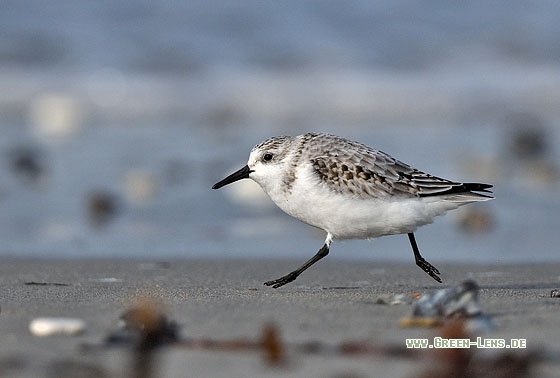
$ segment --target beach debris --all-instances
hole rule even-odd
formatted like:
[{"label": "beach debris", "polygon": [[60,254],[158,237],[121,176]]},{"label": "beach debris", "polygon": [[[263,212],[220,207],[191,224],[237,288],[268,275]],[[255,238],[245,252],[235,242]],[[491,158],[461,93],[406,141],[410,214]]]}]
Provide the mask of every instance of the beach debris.
[{"label": "beach debris", "polygon": [[279,366],[285,364],[286,360],[285,352],[285,348],[281,339],[278,328],[272,323],[268,323],[263,327],[262,336],[262,347],[264,354],[264,358],[267,365],[274,366]]},{"label": "beach debris", "polygon": [[508,140],[508,147],[510,154],[519,159],[529,159],[542,158],[549,151],[549,135],[547,135],[544,121],[535,114],[527,113],[514,113],[506,121],[509,127],[510,133]]},{"label": "beach debris", "polygon": [[88,194],[86,198],[87,214],[92,224],[97,227],[105,226],[118,212],[118,201],[116,196],[104,190],[94,190]]},{"label": "beach debris", "polygon": [[474,280],[467,280],[459,285],[448,288],[440,289],[424,295],[418,300],[414,307],[413,316],[422,317],[451,317],[457,314],[467,317],[477,316],[482,312],[478,300],[478,294],[479,286]]},{"label": "beach debris", "polygon": [[298,343],[285,343],[282,339],[280,329],[273,323],[265,323],[262,328],[261,335],[258,339],[239,338],[227,339],[197,338],[180,338],[177,324],[168,320],[153,304],[134,306],[121,316],[119,330],[108,335],[102,345],[91,345],[85,344],[81,346],[83,351],[93,350],[97,348],[120,347],[127,347],[132,348],[134,354],[133,361],[133,369],[135,373],[130,376],[138,377],[136,372],[140,370],[151,370],[152,351],[159,346],[164,346],[194,350],[242,352],[261,352],[266,366],[286,366],[288,351],[301,355],[377,356],[381,355],[410,356],[418,351],[405,348],[403,345],[380,345],[372,344],[369,340],[359,341],[346,340],[338,344],[324,343],[317,341]]},{"label": "beach debris", "polygon": [[157,301],[150,299],[144,299],[137,304],[126,311],[120,316],[119,323],[119,331],[109,336],[106,340],[106,344],[110,345],[117,344],[130,346],[133,350],[132,359],[130,369],[130,376],[137,378],[148,378],[155,377],[156,364],[154,352],[158,347],[179,341],[178,327],[175,323],[169,320],[161,310],[162,306]]},{"label": "beach debris", "polygon": [[57,92],[39,94],[30,104],[28,114],[29,120],[33,130],[40,137],[45,137],[55,139],[66,139],[79,131],[86,120],[87,116],[87,109],[86,104],[73,93]]},{"label": "beach debris", "polygon": [[413,327],[423,327],[427,328],[440,326],[442,324],[442,320],[438,318],[432,317],[406,317],[401,319],[399,323],[400,327],[404,328]]},{"label": "beach debris", "polygon": [[391,305],[412,304],[417,298],[413,296],[415,295],[401,294],[397,294],[393,295],[385,295],[378,297],[376,301],[375,300],[375,304]]},{"label": "beach debris", "polygon": [[482,312],[478,299],[478,294],[479,286],[474,280],[467,280],[456,286],[441,289],[425,294],[415,303],[412,317],[402,319],[400,323],[401,327],[409,327],[413,326],[428,327],[440,325],[444,320],[457,318],[462,319],[469,319],[469,326],[474,331],[484,331],[492,328],[491,322]]},{"label": "beach debris", "polygon": [[47,171],[46,155],[41,149],[35,146],[18,146],[9,152],[10,167],[13,174],[24,184],[37,188],[42,187],[45,182]]},{"label": "beach debris", "polygon": [[108,336],[104,342],[108,345],[124,345],[148,347],[152,347],[172,343],[179,340],[178,327],[176,323],[167,319],[164,313],[160,311],[161,306],[152,301],[146,300],[127,310],[120,316],[119,323],[119,329]]},{"label": "beach debris", "polygon": [[547,130],[550,128],[545,122],[537,116],[533,114],[520,113],[514,115],[508,123],[509,134],[504,140],[508,141],[507,150],[504,156],[508,156],[507,160],[512,171],[508,176],[517,180],[519,184],[531,189],[537,188],[538,189],[548,188],[557,184],[560,179],[560,168],[553,157],[554,153],[553,149],[554,145],[550,143],[552,139]]},{"label": "beach debris", "polygon": [[553,289],[552,291],[551,289],[550,297],[553,298],[560,298],[560,289]]},{"label": "beach debris", "polygon": [[[484,378],[495,377],[508,377],[525,378],[529,376],[529,368],[538,360],[533,352],[517,354],[507,352],[485,354],[474,348],[444,348],[436,349],[408,348],[402,343],[393,344],[385,342],[377,343],[369,339],[363,340],[346,340],[336,343],[313,341],[290,343],[282,341],[280,328],[273,323],[264,323],[260,337],[255,339],[236,338],[230,339],[188,338],[179,338],[176,331],[177,327],[162,315],[161,310],[152,303],[132,307],[121,316],[122,329],[128,329],[141,335],[123,341],[122,337],[111,339],[101,347],[116,346],[131,347],[132,359],[128,376],[143,378],[150,378],[158,376],[154,359],[159,355],[154,353],[157,347],[165,344],[166,348],[179,348],[187,350],[199,350],[221,352],[262,353],[266,365],[270,367],[285,367],[288,353],[300,356],[325,356],[329,358],[386,358],[405,358],[417,361],[430,361],[430,370],[425,371],[420,377],[480,377]],[[471,339],[473,334],[469,326],[470,319],[463,317],[452,317],[444,322],[438,333],[443,339]],[[498,368],[496,375],[492,375],[492,368],[495,364]],[[173,329],[173,336],[169,338],[169,328]]]},{"label": "beach debris", "polygon": [[54,335],[66,335],[73,336],[82,334],[85,330],[85,322],[81,319],[77,318],[55,317],[42,317],[33,319],[30,323],[29,328],[30,331],[33,335],[42,337]]},{"label": "beach debris", "polygon": [[71,285],[66,283],[50,282],[40,282],[32,281],[28,281],[24,283],[27,286],[69,286]]}]

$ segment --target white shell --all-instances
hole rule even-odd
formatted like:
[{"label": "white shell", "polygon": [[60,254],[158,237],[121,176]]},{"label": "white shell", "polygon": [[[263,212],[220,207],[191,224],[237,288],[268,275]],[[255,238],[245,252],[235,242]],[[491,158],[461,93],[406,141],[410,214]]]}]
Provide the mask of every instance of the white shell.
[{"label": "white shell", "polygon": [[76,318],[50,317],[45,317],[43,318],[38,318],[34,319],[30,322],[29,329],[32,334],[36,336],[42,336],[40,337],[55,335],[77,335],[83,333],[85,329],[85,322],[81,319]]}]

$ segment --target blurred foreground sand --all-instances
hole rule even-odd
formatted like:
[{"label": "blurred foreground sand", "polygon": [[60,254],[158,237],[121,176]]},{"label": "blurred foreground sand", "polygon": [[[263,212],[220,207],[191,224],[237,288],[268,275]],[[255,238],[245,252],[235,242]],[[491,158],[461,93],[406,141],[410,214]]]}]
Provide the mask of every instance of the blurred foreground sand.
[{"label": "blurred foreground sand", "polygon": [[[517,357],[532,375],[519,371],[520,376],[559,377],[560,352],[558,318],[560,299],[550,297],[550,291],[559,287],[560,264],[498,265],[477,265],[455,264],[438,265],[445,284],[438,285],[412,263],[350,262],[333,259],[320,263],[291,284],[276,290],[263,286],[262,282],[284,274],[297,265],[299,261],[245,260],[17,260],[3,258],[0,262],[0,283],[2,290],[0,301],[0,377],[131,377],[134,349],[126,346],[103,346],[105,338],[117,328],[119,317],[129,308],[146,297],[162,303],[158,310],[176,325],[180,339],[189,341],[188,346],[170,345],[159,348],[153,356],[153,364],[144,376],[163,377],[415,377],[430,373],[446,354],[435,350],[416,351],[417,355],[406,353],[405,339],[418,337],[431,339],[441,331],[431,328],[399,328],[399,319],[412,314],[412,305],[391,306],[376,304],[376,299],[382,295],[424,293],[430,290],[456,284],[470,277],[481,285],[480,300],[483,312],[491,318],[497,329],[481,336],[485,338],[526,339],[527,349],[508,350],[471,348],[468,352],[513,367]],[[82,318],[86,324],[85,332],[77,336],[35,337],[27,330],[32,319],[47,316]],[[248,342],[263,337],[271,346],[271,353],[242,346]],[[295,346],[304,344],[317,349],[314,353],[298,353]],[[540,354],[540,360],[529,357],[532,353]],[[360,342],[374,349],[359,348]]]}]

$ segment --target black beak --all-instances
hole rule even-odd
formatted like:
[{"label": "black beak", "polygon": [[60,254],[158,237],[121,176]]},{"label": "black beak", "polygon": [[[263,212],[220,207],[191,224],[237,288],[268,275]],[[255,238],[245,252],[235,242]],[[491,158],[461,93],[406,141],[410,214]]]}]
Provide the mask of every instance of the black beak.
[{"label": "black beak", "polygon": [[255,172],[249,168],[247,164],[246,166],[228,176],[222,180],[212,186],[212,189],[218,189],[224,186],[234,182],[242,179],[249,178],[249,174],[253,172]]}]

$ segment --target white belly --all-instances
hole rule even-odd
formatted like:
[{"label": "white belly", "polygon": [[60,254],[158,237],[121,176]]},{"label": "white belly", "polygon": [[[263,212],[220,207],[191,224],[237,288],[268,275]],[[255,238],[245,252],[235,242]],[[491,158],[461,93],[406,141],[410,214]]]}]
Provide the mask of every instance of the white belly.
[{"label": "white belly", "polygon": [[282,191],[272,191],[268,193],[272,200],[285,212],[301,221],[329,232],[337,239],[346,239],[355,238],[362,239],[413,232],[418,227],[432,222],[435,217],[459,206],[457,202],[445,201],[437,197],[409,198],[364,199],[338,193],[320,185],[310,185],[301,180],[296,180],[289,194]]}]

